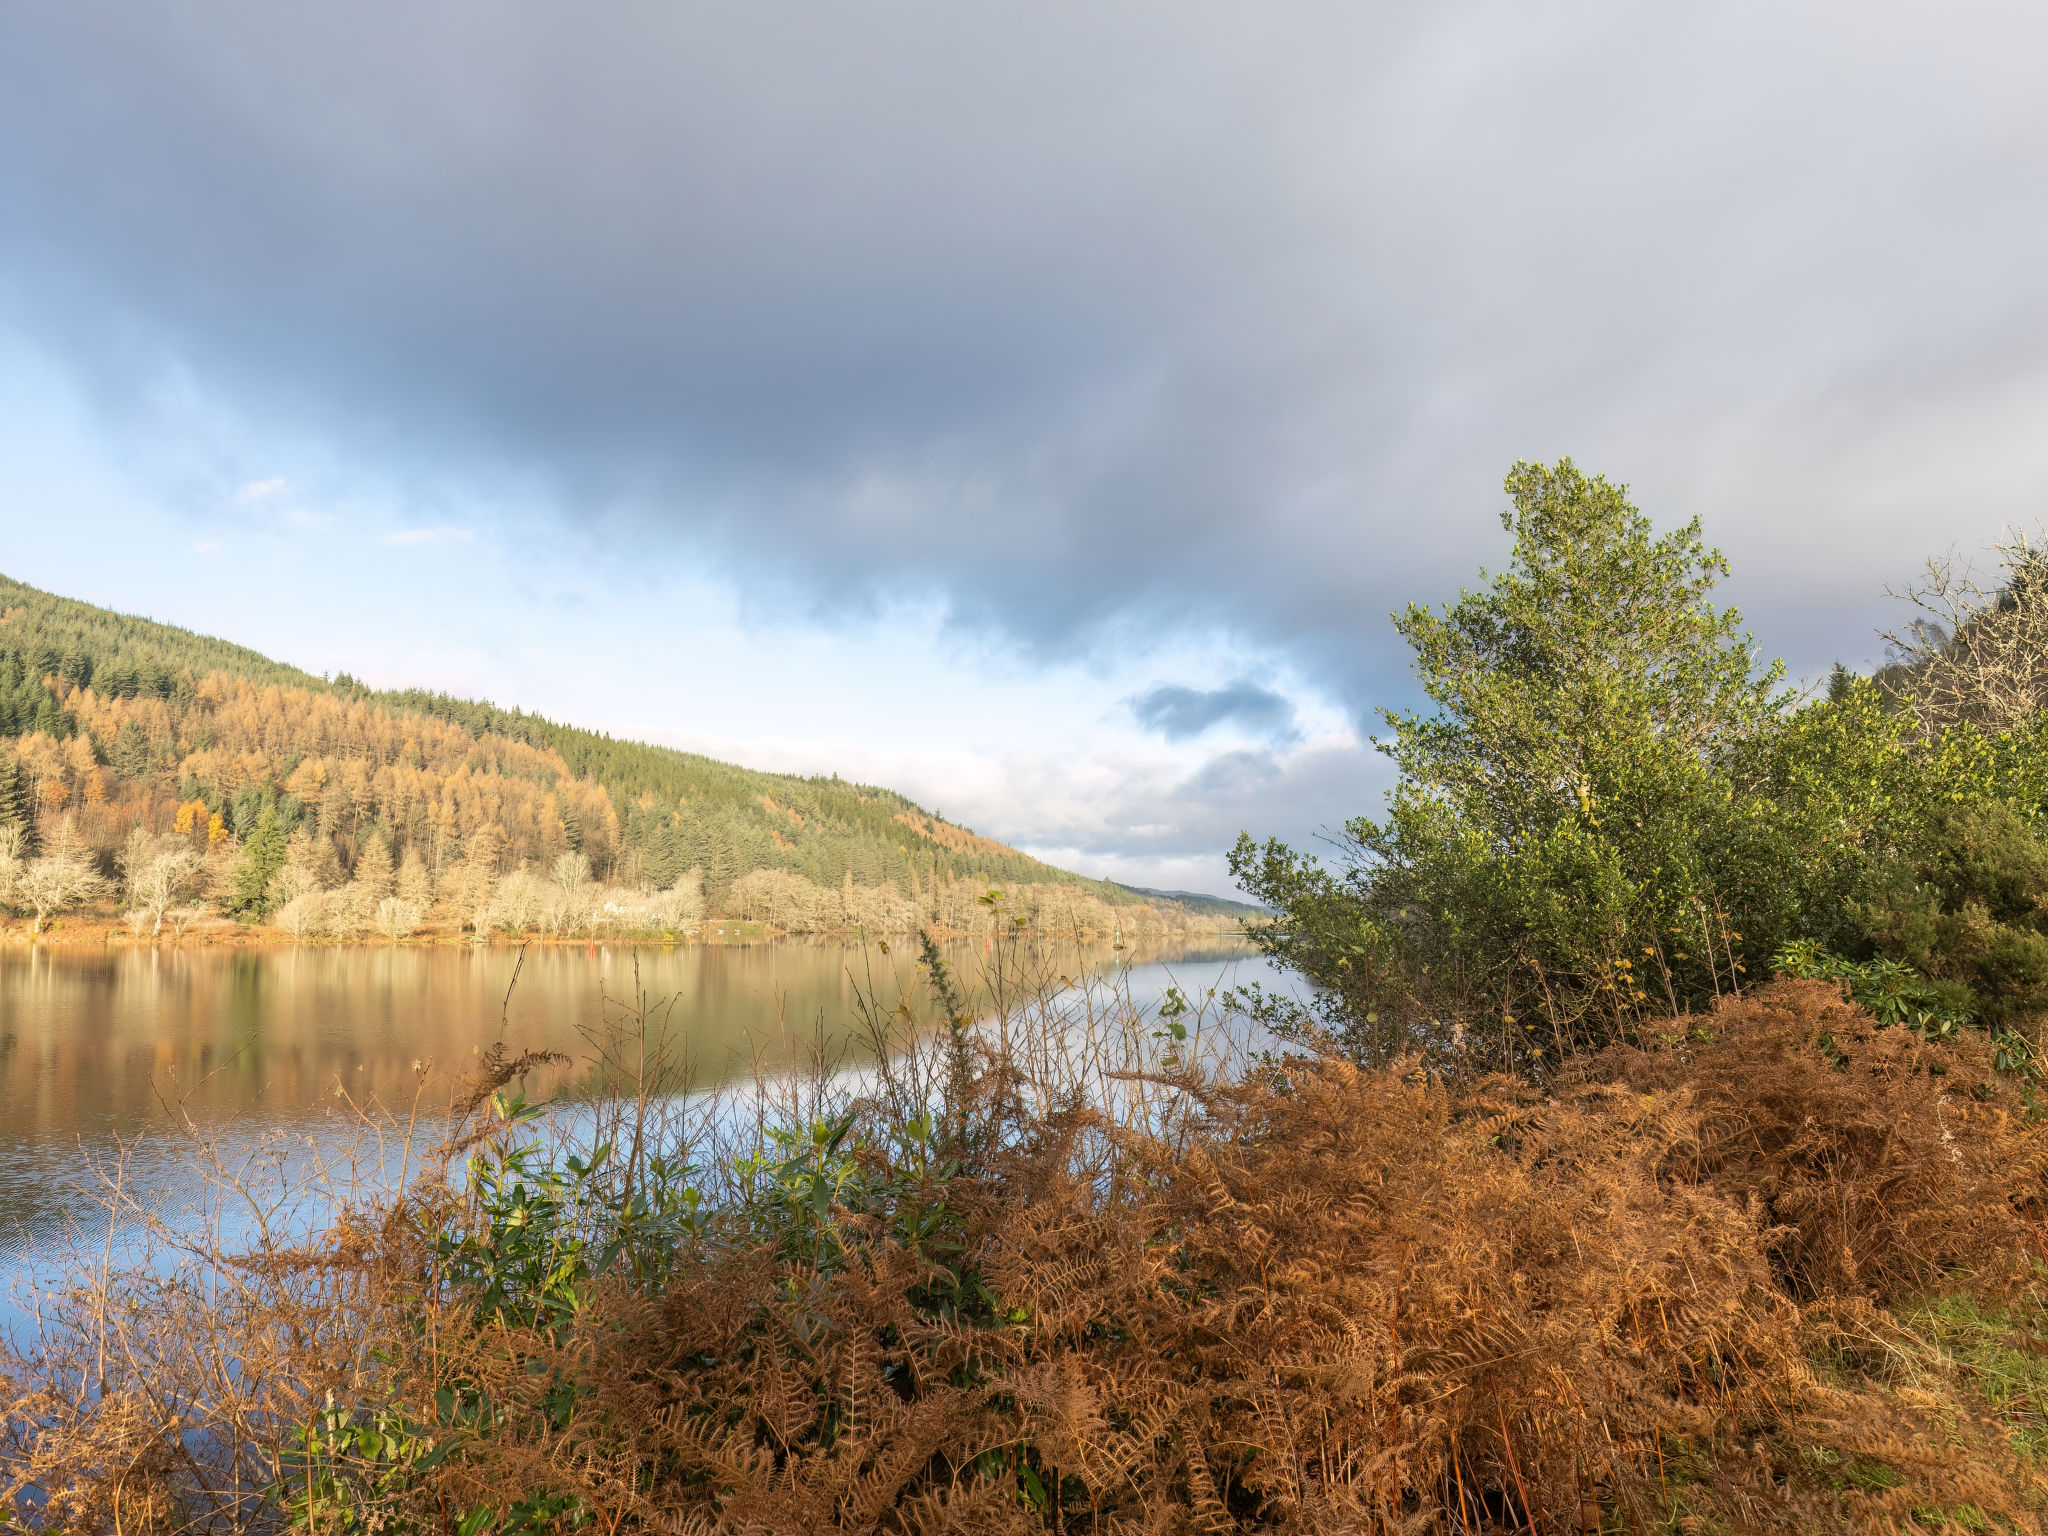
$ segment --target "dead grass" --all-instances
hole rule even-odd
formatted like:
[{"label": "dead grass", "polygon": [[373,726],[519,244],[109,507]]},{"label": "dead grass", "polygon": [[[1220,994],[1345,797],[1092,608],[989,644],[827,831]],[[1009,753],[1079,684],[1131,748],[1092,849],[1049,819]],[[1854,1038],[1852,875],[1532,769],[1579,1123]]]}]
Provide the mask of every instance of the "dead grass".
[{"label": "dead grass", "polygon": [[[280,1232],[235,1254],[196,1245],[175,1273],[82,1275],[38,1352],[7,1359],[5,1467],[22,1521],[75,1532],[254,1528],[759,1532],[2040,1531],[2047,1502],[2041,1212],[2048,1139],[1974,1041],[1936,1046],[1873,1024],[1821,984],[1783,983],[1671,1028],[1656,1047],[1610,1051],[1549,1092],[1509,1079],[1453,1083],[1412,1063],[1372,1073],[1335,1059],[1230,1069],[1199,1009],[1184,1041],[1111,1001],[1019,988],[947,1116],[948,1037],[907,1001],[875,1013],[930,1043],[837,1090],[823,1077],[754,1113],[634,1140],[636,1171],[548,1183],[531,1160],[521,1222],[460,1159],[516,1154],[518,1111],[473,1127],[456,1162],[345,1212],[318,1242]],[[535,1230],[562,1281],[508,1281]],[[668,1153],[695,1164],[687,1200],[661,1170]],[[635,1117],[650,1108],[643,1034]],[[630,1232],[616,1249],[574,1244],[612,1229]]]}]

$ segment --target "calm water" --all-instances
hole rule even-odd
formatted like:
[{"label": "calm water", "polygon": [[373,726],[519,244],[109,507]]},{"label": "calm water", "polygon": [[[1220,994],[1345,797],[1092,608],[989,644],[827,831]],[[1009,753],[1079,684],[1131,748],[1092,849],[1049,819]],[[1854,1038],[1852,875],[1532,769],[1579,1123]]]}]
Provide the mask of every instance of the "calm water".
[{"label": "calm water", "polygon": [[[507,1007],[517,952],[503,948],[386,948],[132,951],[0,950],[0,1255],[50,1233],[87,1205],[76,1192],[121,1144],[143,1140],[135,1176],[170,1198],[181,1175],[172,1139],[160,1135],[178,1114],[258,1135],[322,1121],[340,1083],[356,1097],[403,1103],[414,1091],[419,1063],[457,1073],[502,1030],[509,1047],[586,1053],[580,1029],[599,1020],[604,992],[629,997],[636,983],[656,1000],[674,999],[673,1021],[703,1086],[816,1048],[842,1049],[851,1023],[856,979],[871,977],[885,999],[916,983],[906,952],[790,940],[748,945],[657,948],[592,947],[529,949]],[[1160,949],[1067,948],[1054,969],[1124,969],[1135,997],[1149,1005],[1170,982],[1189,988],[1270,977],[1240,944],[1215,940]],[[979,974],[981,946],[962,945],[951,956],[963,980]]]}]

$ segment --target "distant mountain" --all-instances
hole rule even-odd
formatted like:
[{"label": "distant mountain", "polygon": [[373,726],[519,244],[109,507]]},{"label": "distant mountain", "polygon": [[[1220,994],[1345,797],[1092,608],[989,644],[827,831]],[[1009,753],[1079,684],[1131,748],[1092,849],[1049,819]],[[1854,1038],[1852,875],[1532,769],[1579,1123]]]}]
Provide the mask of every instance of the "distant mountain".
[{"label": "distant mountain", "polygon": [[1202,893],[1173,890],[1161,890],[1121,884],[1121,889],[1133,897],[1154,901],[1169,901],[1199,915],[1244,919],[1265,918],[1274,915],[1270,910],[1258,905]]},{"label": "distant mountain", "polygon": [[1118,907],[1141,899],[1117,884],[1079,877],[936,817],[894,790],[837,779],[770,773],[563,724],[524,711],[417,690],[375,691],[347,675],[326,679],[223,640],[69,599],[0,576],[0,748],[0,816],[66,810],[95,842],[111,850],[135,823],[168,826],[179,812],[244,838],[266,807],[285,825],[328,840],[345,870],[366,838],[392,850],[419,848],[436,869],[481,838],[500,841],[505,866],[583,851],[599,875],[665,886],[686,869],[700,869],[712,896],[754,870],[785,871],[823,888],[894,885],[908,891],[970,879],[1006,884],[1066,883]]}]

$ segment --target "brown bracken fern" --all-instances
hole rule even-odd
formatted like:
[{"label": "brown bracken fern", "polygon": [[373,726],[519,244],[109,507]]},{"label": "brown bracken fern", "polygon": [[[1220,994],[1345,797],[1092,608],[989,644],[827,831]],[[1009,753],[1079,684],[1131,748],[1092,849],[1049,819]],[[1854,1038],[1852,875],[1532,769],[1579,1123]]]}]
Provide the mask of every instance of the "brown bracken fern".
[{"label": "brown bracken fern", "polygon": [[1610,1051],[1542,1089],[1508,1077],[1452,1082],[1412,1061],[1372,1072],[1332,1058],[1216,1075],[1179,1056],[1144,1081],[1191,1108],[1192,1119],[1118,1112],[1117,1101],[1018,1083],[1016,1057],[986,1054],[970,1088],[975,1135],[914,1166],[901,1149],[945,1140],[882,1093],[856,1106],[847,1164],[802,1243],[771,1227],[701,1224],[652,1283],[618,1263],[592,1271],[568,1317],[489,1316],[439,1282],[429,1234],[467,1219],[451,1185],[419,1185],[403,1209],[357,1213],[319,1250],[239,1271],[243,1311],[196,1322],[285,1384],[261,1414],[201,1425],[200,1391],[175,1392],[147,1361],[80,1392],[77,1351],[10,1360],[8,1465],[24,1520],[73,1531],[253,1528],[301,1517],[257,1473],[290,1426],[334,1403],[439,1432],[405,1477],[381,1482],[359,1466],[356,1513],[320,1529],[502,1530],[517,1499],[562,1530],[698,1532],[1432,1532],[2041,1530],[2048,1489],[2017,1421],[2042,1409],[1976,1391],[1967,1359],[1905,1324],[1902,1306],[1960,1288],[2017,1316],[2037,1304],[2048,1137],[1974,1040],[1933,1044],[1874,1022],[1822,983],[1781,983],[1669,1025],[1660,1043]]}]

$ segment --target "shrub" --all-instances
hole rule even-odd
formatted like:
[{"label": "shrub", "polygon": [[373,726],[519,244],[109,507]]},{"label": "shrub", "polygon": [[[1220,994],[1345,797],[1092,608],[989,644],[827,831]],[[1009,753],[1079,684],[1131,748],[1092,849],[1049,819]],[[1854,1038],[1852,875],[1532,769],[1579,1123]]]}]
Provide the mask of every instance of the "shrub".
[{"label": "shrub", "polygon": [[1853,912],[1870,948],[1951,985],[1956,1007],[1999,1029],[2048,1007],[2048,848],[2033,825],[2010,804],[1936,805],[1907,845],[1876,871]]},{"label": "shrub", "polygon": [[[1280,914],[1259,942],[1320,989],[1308,1014],[1273,1016],[1285,1033],[1337,1040],[1358,1060],[1380,1064],[1413,1049],[1480,1067],[1548,1073],[1572,1050],[1632,1039],[1648,1020],[1710,1005],[1768,970],[1787,944],[1812,943],[1851,961],[1910,965],[1938,989],[1946,1013],[2005,1031],[2048,1009],[2048,854],[2035,825],[2048,800],[2048,723],[2005,707],[1961,706],[1962,663],[1996,619],[2045,611],[2033,585],[2010,603],[1986,597],[1961,634],[1878,685],[1838,670],[1826,695],[1801,705],[1777,691],[1778,666],[1759,666],[1734,614],[1707,601],[1725,567],[1692,523],[1659,537],[1621,489],[1563,462],[1554,469],[1519,464],[1508,479],[1514,552],[1508,568],[1440,612],[1412,606],[1397,620],[1435,714],[1390,713],[1388,751],[1401,770],[1384,819],[1349,822],[1339,868],[1242,835],[1230,859],[1238,883]],[[2016,640],[1999,651],[2002,677],[2032,652]],[[1941,695],[1916,704],[1916,677]]]}]

